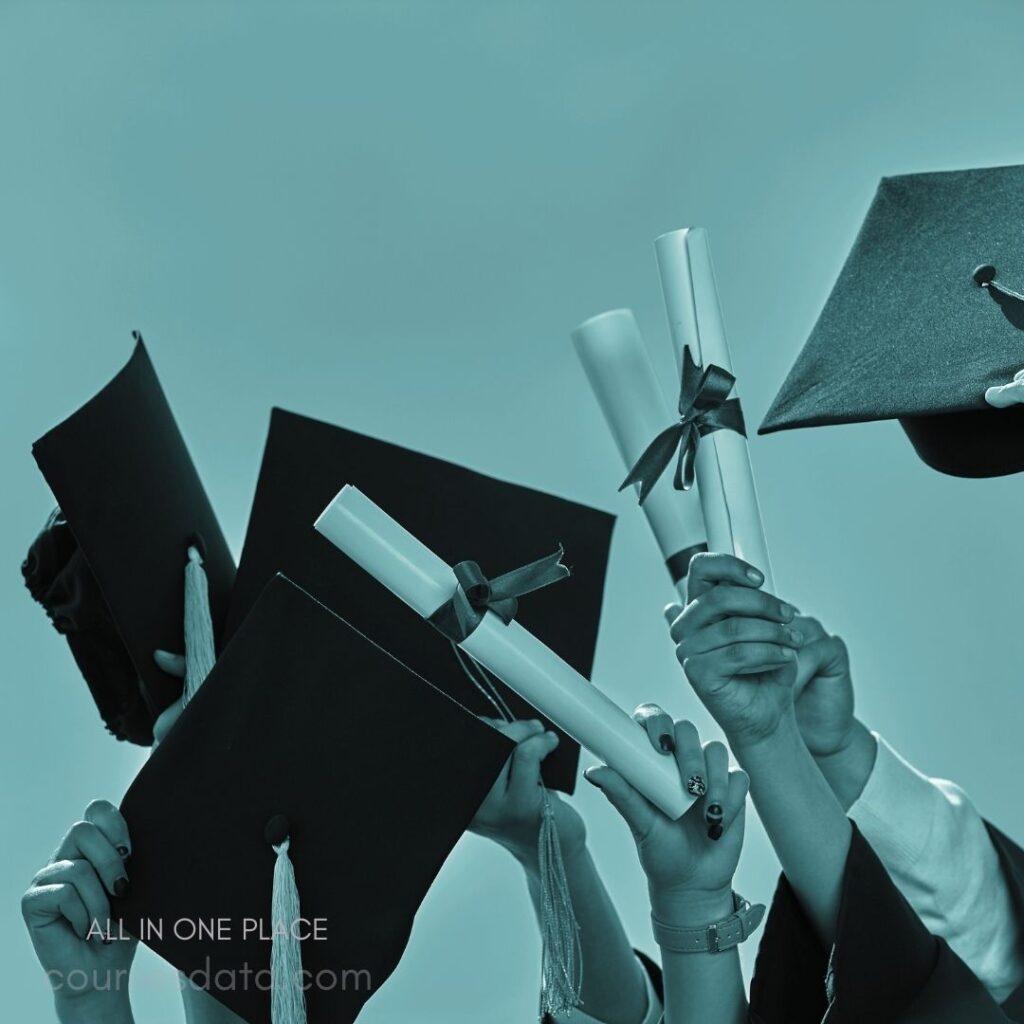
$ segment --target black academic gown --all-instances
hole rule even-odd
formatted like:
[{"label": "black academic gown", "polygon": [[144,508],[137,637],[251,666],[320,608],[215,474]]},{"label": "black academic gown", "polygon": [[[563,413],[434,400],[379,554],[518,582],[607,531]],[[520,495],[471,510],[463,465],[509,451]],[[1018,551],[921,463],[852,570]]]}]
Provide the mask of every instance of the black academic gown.
[{"label": "black academic gown", "polygon": [[[845,872],[835,946],[832,956],[819,942],[785,877],[781,877],[765,926],[751,987],[751,1024],[987,1024],[1024,1021],[1024,985],[1000,1007],[976,977],[942,939],[931,934],[896,887],[867,841],[854,826]],[[1024,922],[1024,851],[988,825],[1020,919]]]}]

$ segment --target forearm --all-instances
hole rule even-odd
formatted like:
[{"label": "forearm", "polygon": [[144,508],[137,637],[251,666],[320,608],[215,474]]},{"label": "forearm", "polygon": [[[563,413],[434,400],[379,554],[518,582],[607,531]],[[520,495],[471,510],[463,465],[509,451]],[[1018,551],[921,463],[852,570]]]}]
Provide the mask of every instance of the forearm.
[{"label": "forearm", "polygon": [[[678,953],[662,948],[661,952],[664,986],[664,1024],[741,1024],[746,1021],[748,1009],[738,950],[734,948],[718,953]],[[719,893],[671,895],[651,894],[652,912],[659,921],[680,928],[701,927],[729,917],[734,910],[731,890],[725,890]]]},{"label": "forearm", "polygon": [[851,827],[843,809],[800,737],[793,714],[784,717],[773,735],[749,744],[734,744],[734,754],[751,777],[751,797],[779,859],[783,870],[821,941],[829,947],[834,941],[846,862],[851,838]]},{"label": "forearm", "polygon": [[123,998],[92,999],[75,997],[68,999],[55,996],[55,1007],[57,1019],[61,1024],[134,1024],[134,1019],[129,1000],[126,993]]},{"label": "forearm", "polygon": [[844,812],[848,811],[860,797],[874,767],[877,754],[877,742],[867,728],[855,717],[847,742],[839,749],[827,755],[815,756],[815,762],[838,800]]},{"label": "forearm", "polygon": [[[566,878],[579,929],[583,963],[581,1001],[588,1015],[606,1024],[639,1024],[646,1012],[646,986],[639,963],[616,911],[587,849],[583,848],[565,855]],[[525,870],[531,899],[539,920],[541,913],[541,891],[539,869],[534,858],[519,858]]]}]

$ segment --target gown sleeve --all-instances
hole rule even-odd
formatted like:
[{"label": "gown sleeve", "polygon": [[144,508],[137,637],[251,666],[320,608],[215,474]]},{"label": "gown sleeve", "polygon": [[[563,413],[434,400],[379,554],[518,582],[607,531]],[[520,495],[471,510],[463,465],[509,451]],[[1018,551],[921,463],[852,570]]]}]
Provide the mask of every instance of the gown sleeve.
[{"label": "gown sleeve", "polygon": [[1020,926],[1009,885],[987,827],[963,790],[952,782],[926,777],[900,756],[883,738],[875,734],[877,749],[875,765],[861,795],[848,812],[877,855],[895,884],[933,935],[940,936],[984,984],[997,1003],[1003,1001],[1024,982],[1024,963]]},{"label": "gown sleeve", "polygon": [[819,943],[786,878],[781,879],[769,915],[756,962],[751,989],[751,1011],[765,1024],[887,1024],[1004,1024],[1009,1019],[980,982],[943,940],[932,935],[894,884],[873,850],[854,824],[843,882],[836,940],[830,952]]}]

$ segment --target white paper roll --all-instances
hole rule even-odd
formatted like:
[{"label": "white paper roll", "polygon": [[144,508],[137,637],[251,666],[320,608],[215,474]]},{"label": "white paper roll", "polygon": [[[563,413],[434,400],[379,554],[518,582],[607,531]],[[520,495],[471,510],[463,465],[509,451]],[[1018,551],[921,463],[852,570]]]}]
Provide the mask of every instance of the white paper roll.
[{"label": "white paper roll", "polygon": [[[623,460],[627,473],[633,467],[655,436],[679,418],[667,406],[632,311],[627,309],[618,309],[599,314],[583,322],[572,333],[573,343]],[[685,574],[689,556],[706,543],[703,516],[696,494],[675,491],[668,471],[652,489],[642,507],[679,594],[685,602]]]},{"label": "white paper roll", "polygon": [[[665,813],[676,819],[694,802],[682,786],[675,760],[654,750],[644,730],[604,694],[514,620],[508,625],[490,611],[460,647],[569,735],[612,767]],[[352,485],[345,486],[314,524],[318,531],[425,619],[453,596],[457,585],[453,569]]]},{"label": "white paper roll", "polygon": [[[765,573],[764,589],[774,593],[773,576],[751,466],[746,438],[725,428],[701,439],[695,466],[698,490],[704,514],[710,550],[734,553]],[[654,243],[677,365],[681,368],[683,346],[689,344],[692,356],[703,366],[715,364],[732,373],[732,365],[725,333],[706,231],[701,228],[687,228],[663,234]],[[738,397],[738,388],[734,386],[732,397]]]}]

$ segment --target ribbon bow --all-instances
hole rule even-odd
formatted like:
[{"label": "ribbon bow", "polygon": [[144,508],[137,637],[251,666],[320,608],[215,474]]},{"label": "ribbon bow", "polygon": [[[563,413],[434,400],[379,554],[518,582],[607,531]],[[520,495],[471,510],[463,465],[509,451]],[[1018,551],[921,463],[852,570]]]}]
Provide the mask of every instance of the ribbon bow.
[{"label": "ribbon bow", "polygon": [[735,376],[723,368],[712,364],[703,369],[693,360],[688,346],[684,346],[679,408],[680,420],[656,436],[637,461],[620,487],[620,491],[633,484],[640,483],[639,504],[643,503],[678,449],[678,458],[673,487],[678,490],[687,490],[694,484],[694,462],[700,439],[718,430],[729,429],[746,436],[744,419],[738,398],[727,398],[735,382]]},{"label": "ribbon bow", "polygon": [[570,569],[561,563],[564,550],[560,544],[557,551],[546,557],[492,579],[486,578],[476,561],[463,561],[452,567],[458,585],[452,597],[428,618],[429,622],[450,639],[458,643],[466,639],[477,627],[488,611],[494,612],[507,626],[514,618],[518,609],[518,598],[570,576]]}]

